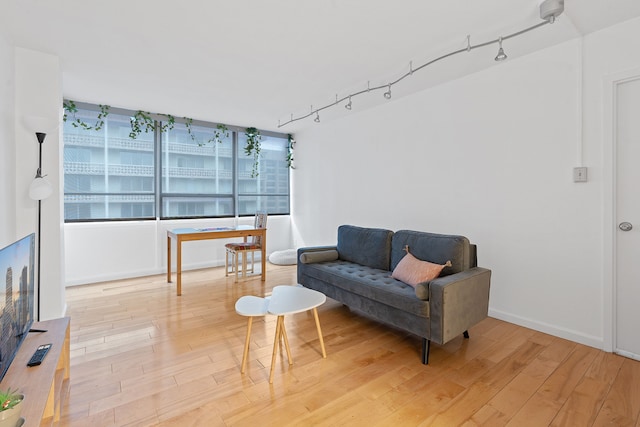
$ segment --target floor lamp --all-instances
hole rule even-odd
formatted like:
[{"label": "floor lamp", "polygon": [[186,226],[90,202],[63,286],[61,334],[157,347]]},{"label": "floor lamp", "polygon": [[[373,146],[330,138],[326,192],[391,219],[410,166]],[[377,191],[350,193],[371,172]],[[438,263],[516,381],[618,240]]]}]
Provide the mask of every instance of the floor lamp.
[{"label": "floor lamp", "polygon": [[38,167],[35,178],[31,183],[29,189],[29,197],[34,200],[38,200],[37,233],[37,273],[37,316],[36,320],[40,321],[40,303],[41,266],[41,211],[42,200],[48,198],[52,193],[52,186],[42,173],[42,145],[46,137],[46,133],[36,132],[36,137],[39,144],[39,160]]}]

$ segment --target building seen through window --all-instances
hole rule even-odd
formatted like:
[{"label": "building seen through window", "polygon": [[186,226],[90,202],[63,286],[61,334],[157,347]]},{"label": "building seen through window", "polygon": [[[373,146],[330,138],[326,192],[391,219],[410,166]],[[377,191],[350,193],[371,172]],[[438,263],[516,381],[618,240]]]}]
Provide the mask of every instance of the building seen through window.
[{"label": "building seen through window", "polygon": [[[232,129],[220,135],[219,142],[213,141],[217,125],[200,122],[192,125],[190,133],[185,125],[177,119],[174,128],[159,132],[162,116],[158,117],[155,132],[141,132],[134,140],[130,136],[131,130],[130,119],[134,112],[111,109],[99,131],[74,127],[71,118],[64,123],[64,200],[65,222],[81,221],[171,218],[223,217],[252,215],[258,210],[266,210],[270,214],[290,214],[289,171],[287,164],[288,139],[286,135],[262,132],[258,177],[251,177],[254,159],[245,154],[246,137],[242,128]],[[74,116],[89,124],[95,123],[98,106],[80,105]]]}]

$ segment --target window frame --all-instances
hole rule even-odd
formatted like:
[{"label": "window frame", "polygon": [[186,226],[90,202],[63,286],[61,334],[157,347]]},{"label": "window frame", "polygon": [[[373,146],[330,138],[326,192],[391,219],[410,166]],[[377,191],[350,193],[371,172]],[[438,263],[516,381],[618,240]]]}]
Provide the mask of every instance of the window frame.
[{"label": "window frame", "polygon": [[[255,212],[240,213],[240,203],[243,198],[274,198],[286,197],[286,209],[283,213],[280,205],[277,212],[268,211],[269,215],[290,215],[291,205],[291,172],[286,161],[289,134],[260,130],[261,137],[283,139],[282,165],[286,170],[286,177],[287,189],[285,193],[275,192],[240,193],[239,181],[241,172],[238,167],[240,160],[240,133],[245,132],[245,128],[227,125],[231,138],[232,166],[232,178],[231,193],[202,193],[164,192],[163,164],[164,160],[163,133],[160,129],[167,119],[166,115],[152,113],[148,114],[154,121],[155,127],[153,135],[153,191],[125,192],[67,192],[63,185],[64,223],[128,221],[212,219],[253,216]],[[82,210],[79,204],[67,201],[67,196],[103,197],[118,196],[152,196],[154,200],[154,216],[145,217],[89,218],[67,218],[66,211],[68,206],[78,212]],[[223,200],[231,200],[231,210],[230,214],[182,216],[170,216],[168,211],[165,215],[165,202],[169,199],[179,200],[181,198]],[[216,132],[218,123],[191,119],[190,124],[194,127],[204,127]],[[133,117],[137,111],[119,108],[110,107],[109,114],[115,114]],[[100,111],[100,106],[81,102],[74,102],[79,110]],[[175,125],[184,125],[188,119],[175,117]],[[67,163],[63,156],[63,180],[67,177],[64,166]],[[258,181],[262,179],[259,174],[255,179],[257,188],[261,188]],[[110,165],[105,161],[104,166],[106,173]],[[63,141],[65,149],[67,145],[63,130]],[[266,189],[269,185],[261,186]],[[79,145],[78,151],[83,148]],[[89,204],[86,209],[91,209]]]}]

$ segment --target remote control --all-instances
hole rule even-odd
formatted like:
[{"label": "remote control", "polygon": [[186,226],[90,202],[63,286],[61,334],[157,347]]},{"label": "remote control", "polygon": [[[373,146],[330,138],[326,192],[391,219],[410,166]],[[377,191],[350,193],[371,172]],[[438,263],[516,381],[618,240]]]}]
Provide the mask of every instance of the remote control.
[{"label": "remote control", "polygon": [[51,344],[47,344],[43,345],[40,345],[32,356],[28,363],[27,362],[27,366],[36,366],[41,364],[44,358],[49,350],[51,346]]}]

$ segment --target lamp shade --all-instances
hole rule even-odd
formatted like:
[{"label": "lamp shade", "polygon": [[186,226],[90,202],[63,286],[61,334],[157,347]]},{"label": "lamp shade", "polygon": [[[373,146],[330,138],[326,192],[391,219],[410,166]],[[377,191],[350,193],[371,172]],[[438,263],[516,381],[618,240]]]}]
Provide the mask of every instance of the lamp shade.
[{"label": "lamp shade", "polygon": [[22,121],[27,130],[34,132],[53,133],[58,127],[58,121],[47,117],[31,115],[24,116]]},{"label": "lamp shade", "polygon": [[47,198],[51,195],[53,191],[51,183],[43,177],[36,177],[32,182],[29,187],[29,197],[34,200],[42,200]]}]

